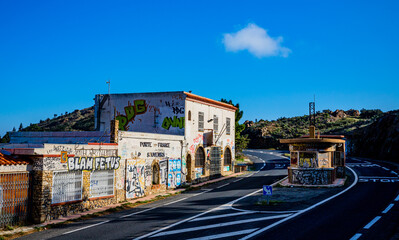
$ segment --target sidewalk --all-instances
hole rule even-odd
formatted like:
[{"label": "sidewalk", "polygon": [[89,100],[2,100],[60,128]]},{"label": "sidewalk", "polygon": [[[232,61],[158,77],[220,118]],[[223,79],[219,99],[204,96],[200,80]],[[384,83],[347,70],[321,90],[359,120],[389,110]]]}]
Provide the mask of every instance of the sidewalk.
[{"label": "sidewalk", "polygon": [[[93,209],[88,211],[75,214],[60,218],[55,220],[51,220],[40,224],[26,226],[16,227],[12,230],[4,230],[0,231],[0,237],[4,236],[6,237],[15,238],[21,236],[20,233],[27,233],[36,231],[37,228],[41,228],[50,225],[59,224],[67,222],[67,221],[76,220],[82,217],[92,214],[103,212],[107,210],[121,206],[127,203],[135,204],[136,203],[154,200],[155,201],[158,195],[167,196],[172,195],[179,194],[188,190],[184,188],[178,188],[180,189],[168,190],[163,193],[154,194],[139,198],[137,198],[121,203],[110,205],[100,208]],[[240,172],[238,173],[234,173],[230,175],[215,179],[193,185],[191,185],[191,188],[195,188],[203,186],[209,184],[221,181],[244,174],[246,172]],[[14,234],[16,236],[10,236]],[[136,206],[131,208],[139,206],[139,205]]]}]

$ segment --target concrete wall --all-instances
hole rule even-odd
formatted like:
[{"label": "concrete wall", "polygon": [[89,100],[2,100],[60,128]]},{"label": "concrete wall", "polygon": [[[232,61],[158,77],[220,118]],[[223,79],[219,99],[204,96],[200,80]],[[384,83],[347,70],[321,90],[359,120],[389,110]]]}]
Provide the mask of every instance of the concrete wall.
[{"label": "concrete wall", "polygon": [[[232,159],[232,163],[234,162],[235,150],[235,111],[225,109],[221,107],[214,106],[204,103],[186,100],[186,113],[185,111],[186,126],[185,133],[187,150],[186,155],[186,160],[189,154],[192,162],[188,171],[191,175],[191,179],[194,180],[210,176],[209,175],[209,171],[210,161],[209,157],[210,149],[210,145],[221,146],[222,152],[221,160],[222,170],[222,175],[227,174],[233,171],[232,166],[223,166],[223,156],[227,148],[231,151]],[[204,147],[206,156],[205,171],[199,166],[195,166],[195,153],[199,147]],[[198,124],[199,112],[204,112],[204,131],[199,131]],[[218,131],[214,133],[214,121],[208,121],[214,118],[215,114],[218,118]],[[230,118],[230,134],[228,135],[225,130],[226,118]],[[191,119],[189,120],[189,114],[191,115]]]},{"label": "concrete wall", "polygon": [[[184,140],[184,136],[157,134],[119,131],[119,151],[122,157],[121,166],[125,168],[125,172],[120,172],[121,176],[117,176],[118,179],[126,179],[125,183],[126,189],[126,198],[131,198],[140,197],[149,194],[163,191],[167,188],[174,188],[178,187],[185,182],[186,170],[186,164],[182,157],[184,150],[183,144]],[[153,184],[153,170],[155,164],[159,169],[159,184]]]},{"label": "concrete wall", "polygon": [[95,102],[95,126],[97,130],[110,132],[110,122],[115,116],[119,123],[119,129],[125,131],[143,132],[152,133],[184,135],[184,108],[185,96],[183,92],[168,92],[164,93],[143,93],[121,94],[101,95],[96,95]]},{"label": "concrete wall", "polygon": [[323,185],[332,184],[336,178],[335,175],[335,169],[333,168],[308,168],[310,169],[298,168],[290,167],[289,166],[288,171],[289,182],[293,184],[310,185]]}]

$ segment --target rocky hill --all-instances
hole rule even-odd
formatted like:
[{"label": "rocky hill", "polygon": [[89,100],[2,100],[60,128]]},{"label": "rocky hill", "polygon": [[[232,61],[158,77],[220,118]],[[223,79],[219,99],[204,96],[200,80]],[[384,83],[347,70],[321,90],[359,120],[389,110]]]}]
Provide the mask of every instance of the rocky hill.
[{"label": "rocky hill", "polygon": [[55,116],[54,118],[50,119],[42,120],[38,123],[34,124],[22,129],[22,131],[94,131],[94,107],[90,107],[80,110],[76,110],[70,113],[66,113],[59,116]]},{"label": "rocky hill", "polygon": [[[398,111],[384,113],[380,110],[367,110],[363,109],[360,111],[351,109],[346,111],[342,110],[331,111],[326,109],[316,114],[316,130],[322,134],[344,135],[347,139],[349,153],[353,155],[370,157],[382,159],[388,159],[399,158],[398,149],[394,146],[399,146],[398,138],[399,134],[399,120]],[[246,127],[242,134],[247,134],[250,140],[248,148],[270,148],[283,149],[288,147],[279,143],[279,139],[300,137],[300,136],[308,134],[309,120],[308,114],[303,116],[288,118],[280,118],[276,120],[270,121],[261,120],[256,122],[248,121],[244,123]]]}]

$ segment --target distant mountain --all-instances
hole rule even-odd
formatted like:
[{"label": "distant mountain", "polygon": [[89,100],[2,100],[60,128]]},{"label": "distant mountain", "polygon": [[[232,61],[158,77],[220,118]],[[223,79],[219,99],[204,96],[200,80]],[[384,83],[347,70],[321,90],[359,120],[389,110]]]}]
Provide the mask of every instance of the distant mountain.
[{"label": "distant mountain", "polygon": [[[351,109],[347,111],[341,110],[332,111],[328,110],[324,110],[316,114],[316,132],[320,132],[320,134],[344,135],[347,139],[348,152],[353,155],[370,157],[371,158],[388,159],[399,158],[399,153],[395,146],[399,146],[399,120],[398,111],[393,111],[384,113],[380,110],[369,110],[363,109],[360,111]],[[242,134],[247,134],[250,140],[248,148],[268,148],[285,149],[288,147],[279,143],[279,139],[294,138],[308,134],[309,120],[309,115],[288,118],[281,118],[271,121],[260,120],[256,122],[246,121],[244,123],[246,127]]]}]

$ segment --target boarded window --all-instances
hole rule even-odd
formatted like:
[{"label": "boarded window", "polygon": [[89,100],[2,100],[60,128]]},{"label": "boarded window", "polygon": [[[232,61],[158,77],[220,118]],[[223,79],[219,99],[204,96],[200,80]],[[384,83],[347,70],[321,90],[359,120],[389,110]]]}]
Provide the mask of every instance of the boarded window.
[{"label": "boarded window", "polygon": [[231,134],[231,129],[230,125],[231,119],[230,118],[226,118],[226,134],[229,135]]},{"label": "boarded window", "polygon": [[205,163],[205,156],[204,149],[202,147],[198,147],[198,148],[195,155],[195,166],[198,167],[204,167]]},{"label": "boarded window", "polygon": [[96,171],[92,172],[90,182],[90,189],[91,197],[96,197],[109,196],[114,195],[114,170],[99,170],[101,171]]},{"label": "boarded window", "polygon": [[191,121],[191,111],[188,111],[188,121]]},{"label": "boarded window", "polygon": [[313,168],[318,167],[317,161],[316,154],[315,152],[299,152],[299,167],[308,168]]},{"label": "boarded window", "polygon": [[290,164],[292,167],[296,167],[298,163],[298,152],[291,152],[290,155]]},{"label": "boarded window", "polygon": [[231,150],[228,148],[226,148],[224,155],[224,165],[231,165],[232,158],[231,155]]},{"label": "boarded window", "polygon": [[218,131],[218,118],[215,114],[214,116],[213,121],[213,128],[215,133],[219,132]]},{"label": "boarded window", "polygon": [[204,130],[204,113],[202,112],[198,112],[198,131],[203,132]]},{"label": "boarded window", "polygon": [[152,184],[154,185],[158,185],[160,181],[159,180],[160,173],[159,169],[159,165],[158,164],[154,164],[152,168]]},{"label": "boarded window", "polygon": [[53,172],[53,177],[52,200],[52,204],[65,202],[78,200],[82,200],[82,171],[72,171],[68,172]]}]

